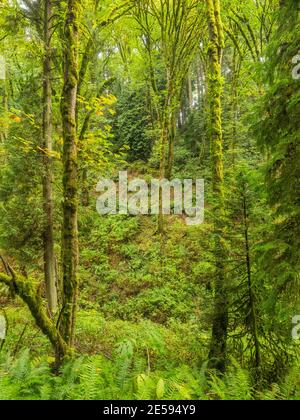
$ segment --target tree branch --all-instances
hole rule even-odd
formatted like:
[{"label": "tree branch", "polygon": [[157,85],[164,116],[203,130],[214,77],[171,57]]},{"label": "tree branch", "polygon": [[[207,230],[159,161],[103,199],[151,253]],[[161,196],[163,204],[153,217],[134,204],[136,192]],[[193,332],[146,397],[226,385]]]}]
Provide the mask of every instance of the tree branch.
[{"label": "tree branch", "polygon": [[32,280],[27,279],[20,275],[15,273],[11,268],[11,276],[0,272],[0,283],[4,283],[8,288],[13,286],[16,293],[27,305],[37,325],[49,340],[53,346],[57,354],[63,357],[70,354],[70,349],[60,335],[52,321],[48,316],[44,307],[42,299],[36,291]]}]

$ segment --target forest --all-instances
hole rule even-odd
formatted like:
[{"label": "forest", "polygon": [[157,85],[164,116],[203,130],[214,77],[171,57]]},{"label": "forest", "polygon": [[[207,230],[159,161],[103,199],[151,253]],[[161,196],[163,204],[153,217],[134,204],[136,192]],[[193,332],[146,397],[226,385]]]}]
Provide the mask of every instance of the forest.
[{"label": "forest", "polygon": [[0,0],[0,400],[175,400],[300,400],[300,171],[300,0]]}]

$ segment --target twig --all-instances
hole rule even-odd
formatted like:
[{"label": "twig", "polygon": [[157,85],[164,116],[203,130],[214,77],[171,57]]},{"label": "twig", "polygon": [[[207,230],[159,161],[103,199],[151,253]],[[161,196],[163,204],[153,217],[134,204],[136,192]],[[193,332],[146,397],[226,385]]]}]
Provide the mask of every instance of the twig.
[{"label": "twig", "polygon": [[16,355],[18,350],[19,350],[19,346],[25,334],[27,328],[29,324],[29,322],[27,322],[21,334],[17,343],[13,352],[13,359]]}]

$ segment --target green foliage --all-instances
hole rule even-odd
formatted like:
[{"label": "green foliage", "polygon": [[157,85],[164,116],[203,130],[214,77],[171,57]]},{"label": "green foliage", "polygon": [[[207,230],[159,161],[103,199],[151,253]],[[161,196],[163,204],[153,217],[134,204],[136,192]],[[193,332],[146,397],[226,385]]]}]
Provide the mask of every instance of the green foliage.
[{"label": "green foliage", "polygon": [[50,369],[48,364],[39,360],[31,360],[29,349],[25,349],[19,356],[18,359],[14,360],[8,356],[6,360],[2,362],[0,377],[0,400],[40,400],[49,399],[51,392],[51,382]]},{"label": "green foliage", "polygon": [[82,279],[91,285],[90,298],[87,289],[84,298],[85,302],[91,300],[96,301],[100,309],[106,316],[124,320],[133,320],[148,319],[165,325],[170,318],[185,322],[198,319],[200,315],[204,317],[208,310],[212,298],[206,290],[208,274],[199,270],[199,253],[205,258],[211,258],[209,251],[204,245],[200,245],[197,239],[199,234],[204,236],[204,227],[197,227],[186,231],[186,226],[183,221],[170,217],[170,223],[163,245],[156,234],[156,220],[149,217],[145,219],[125,216],[95,217],[93,208],[89,213],[86,208],[82,218],[82,262],[81,275]]},{"label": "green foliage", "polygon": [[276,265],[272,264],[277,273],[276,277],[281,277],[279,283],[281,288],[288,288],[298,283],[297,269],[299,261],[298,257],[299,241],[299,199],[300,195],[299,186],[299,174],[298,169],[300,160],[299,151],[299,100],[300,96],[299,80],[293,79],[293,58],[298,54],[300,18],[297,6],[298,1],[287,1],[282,7],[278,16],[278,27],[277,32],[269,48],[269,60],[266,70],[268,88],[264,99],[259,110],[262,118],[257,125],[257,134],[261,147],[268,151],[269,157],[266,167],[266,177],[268,185],[269,199],[274,215],[274,234],[272,240],[276,240],[277,246]]},{"label": "green foliage", "polygon": [[[108,400],[119,399],[190,400],[299,400],[299,346],[291,337],[291,318],[300,312],[299,290],[300,186],[299,172],[300,96],[299,81],[292,78],[293,58],[298,52],[300,37],[299,0],[272,0],[240,2],[229,0],[220,0],[225,36],[221,67],[218,58],[220,46],[210,31],[215,20],[218,36],[222,33],[218,13],[207,14],[204,3],[196,0],[137,1],[129,8],[127,2],[85,0],[79,27],[79,80],[76,116],[78,156],[70,161],[78,171],[79,185],[70,185],[80,192],[78,222],[80,260],[78,270],[79,289],[74,358],[60,365],[59,373],[54,368],[55,358],[49,341],[37,327],[24,304],[10,289],[1,285],[0,306],[8,321],[7,337],[0,345],[0,400]],[[43,236],[46,218],[43,203],[44,149],[42,142],[42,100],[44,47],[42,21],[42,2],[2,0],[0,6],[0,55],[6,59],[6,80],[0,80],[0,254],[5,253],[10,264],[34,281],[29,289],[45,309]],[[158,178],[171,159],[174,140],[173,179],[205,179],[205,222],[200,226],[186,226],[185,215],[164,217],[164,234],[157,231],[157,216],[99,216],[96,211],[96,185],[100,176],[114,177],[119,169],[128,169],[129,177]],[[62,27],[68,2],[53,2],[51,53],[53,173],[54,236],[58,284],[62,280],[61,247],[62,201],[67,206],[62,187],[62,154],[64,149],[60,109],[62,86],[64,80],[62,52],[66,34]],[[227,347],[225,375],[208,369],[213,324],[220,311],[225,323],[228,304],[228,334],[223,334]],[[218,295],[217,284],[220,279],[222,295],[221,306],[214,308],[213,302]],[[208,65],[213,43],[216,47],[214,69]],[[217,136],[212,143],[208,129],[211,124]],[[213,184],[219,184],[220,198],[214,194]],[[9,272],[9,267],[1,262],[0,272]]]},{"label": "green foliage", "polygon": [[134,343],[130,341],[124,341],[119,344],[112,359],[100,356],[81,357],[64,365],[59,376],[53,375],[47,362],[38,359],[32,360],[28,350],[22,351],[14,361],[10,356],[2,357],[0,363],[0,400],[47,400],[112,400],[116,399],[129,400],[187,400],[191,399],[212,400],[252,400],[258,398],[264,400],[299,400],[299,377],[296,369],[291,371],[281,385],[273,384],[270,388],[263,391],[253,391],[249,373],[232,360],[232,365],[223,379],[211,373],[206,378],[205,365],[200,371],[192,370],[186,366],[177,367],[170,370],[150,371],[145,370],[141,360],[136,356]]},{"label": "green foliage", "polygon": [[214,399],[225,400],[249,400],[253,399],[252,390],[252,386],[249,374],[246,370],[240,368],[237,362],[233,361],[233,365],[230,367],[229,371],[226,375],[225,378],[221,378],[213,374],[212,374],[209,382],[210,386],[210,398]]},{"label": "green foliage", "polygon": [[[41,237],[43,226],[41,176],[43,172],[41,154],[39,147],[40,142],[37,110],[39,106],[39,97],[35,98],[29,105],[27,98],[32,90],[38,90],[39,75],[36,69],[29,67],[28,74],[20,79],[18,89],[15,93],[15,98],[18,108],[9,111],[9,134],[5,142],[0,143],[0,160],[1,164],[0,175],[0,217],[1,221],[0,234],[0,247],[7,251],[25,266],[28,262],[36,264],[36,258],[41,252]],[[30,66],[31,62],[23,64]],[[17,73],[18,69],[13,69]]]},{"label": "green foliage", "polygon": [[[300,20],[298,6],[299,0],[284,2],[276,14],[276,31],[268,47],[268,53],[264,73],[266,92],[259,104],[256,116],[260,116],[255,126],[255,131],[260,147],[267,153],[267,159],[264,170],[267,188],[267,195],[271,210],[272,218],[267,225],[268,232],[257,248],[257,254],[259,266],[258,278],[260,282],[264,281],[265,285],[264,301],[261,306],[264,312],[266,327],[273,343],[273,349],[279,352],[280,356],[276,358],[276,369],[281,372],[286,370],[287,361],[294,355],[295,346],[291,343],[290,324],[291,319],[299,312],[300,304],[298,297],[299,279],[299,201],[300,197],[298,168],[300,160],[299,151],[299,81],[293,77],[294,71],[293,59],[298,52]],[[276,330],[276,339],[272,336]]]},{"label": "green foliage", "polygon": [[148,116],[147,101],[147,95],[145,91],[129,91],[123,92],[123,90],[118,98],[116,110],[116,117],[114,121],[114,130],[116,146],[121,149],[125,147],[128,149],[127,156],[127,161],[132,162],[138,160],[146,161],[150,158],[152,149],[153,137],[150,117]]}]

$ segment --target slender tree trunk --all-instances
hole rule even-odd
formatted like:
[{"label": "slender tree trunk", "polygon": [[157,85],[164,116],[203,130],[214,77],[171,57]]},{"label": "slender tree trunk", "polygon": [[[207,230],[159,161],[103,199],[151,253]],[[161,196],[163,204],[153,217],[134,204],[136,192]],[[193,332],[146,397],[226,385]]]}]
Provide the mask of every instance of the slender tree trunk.
[{"label": "slender tree trunk", "polygon": [[191,74],[188,75],[187,88],[188,92],[189,106],[189,112],[191,112],[193,108],[193,93],[192,78]]},{"label": "slender tree trunk", "polygon": [[[198,67],[198,90],[199,88],[198,97],[199,97],[198,110],[204,115],[209,115],[209,110],[208,95],[205,94],[208,90],[208,83],[206,75],[207,75],[207,65],[200,59]],[[209,153],[209,142],[207,139],[208,129],[207,131],[208,126],[207,122],[208,118],[205,118],[203,125],[203,131],[201,134],[201,144],[199,152],[200,159],[205,158]]]},{"label": "slender tree trunk", "polygon": [[202,84],[201,65],[200,63],[197,63],[197,77],[196,81],[197,93],[198,106],[199,110],[201,107],[201,103],[203,95],[202,96],[203,91]]},{"label": "slender tree trunk", "polygon": [[231,145],[232,163],[235,167],[236,157],[237,134],[238,114],[238,84],[239,70],[238,65],[239,67],[236,48],[234,48],[234,51],[232,63],[232,77],[231,84],[232,82],[231,95],[232,101],[231,105],[232,111],[232,138]]},{"label": "slender tree trunk", "polygon": [[225,270],[224,266],[226,257],[223,240],[223,233],[225,213],[224,192],[223,153],[222,110],[221,102],[222,88],[221,65],[223,42],[223,30],[220,13],[220,5],[219,0],[206,0],[208,17],[210,41],[209,91],[210,105],[210,135],[212,162],[212,172],[213,190],[216,204],[215,213],[215,248],[216,270],[215,295],[215,304],[212,333],[212,338],[209,357],[210,361],[210,367],[214,368],[223,373],[226,367],[227,337],[228,331],[228,305],[226,281]]},{"label": "slender tree trunk", "polygon": [[[5,68],[3,69],[2,69],[4,73],[4,78],[0,80],[0,91],[2,91],[2,104],[3,110],[5,117],[7,117],[8,111],[8,82],[7,69]],[[8,133],[7,130],[7,126],[6,128],[5,126],[0,128],[0,143],[4,143],[7,138]],[[5,59],[3,65],[6,67]]]},{"label": "slender tree trunk", "polygon": [[79,254],[78,249],[78,228],[77,224],[78,202],[77,140],[76,119],[77,94],[78,78],[78,24],[80,9],[80,0],[69,0],[64,33],[64,84],[61,102],[61,110],[63,126],[63,138],[64,142],[63,151],[63,189],[64,193],[63,212],[62,243],[63,287],[63,294],[62,301],[63,307],[60,322],[60,328],[61,334],[68,345],[72,347],[74,345],[78,290],[78,282],[77,271]]},{"label": "slender tree trunk", "polygon": [[[166,150],[168,142],[168,120],[167,115],[163,116],[163,120],[161,128],[161,137],[160,141],[161,147],[161,154],[160,169],[159,178],[161,182],[164,178],[165,180],[166,168],[166,154],[167,150]],[[164,222],[163,207],[163,203],[162,188],[160,188],[159,193],[159,204],[158,227],[158,231],[162,236],[164,232]]]},{"label": "slender tree trunk", "polygon": [[246,257],[247,277],[250,307],[251,323],[251,327],[254,344],[255,350],[255,368],[259,368],[261,364],[261,358],[260,345],[258,333],[257,318],[255,303],[255,297],[253,289],[252,279],[251,264],[250,252],[249,237],[248,214],[247,207],[247,202],[246,197],[247,196],[243,195],[243,206],[244,228],[245,247]]},{"label": "slender tree trunk", "polygon": [[[3,83],[3,100],[2,98],[3,109],[5,113],[6,114],[8,106],[7,105],[7,101],[6,84],[4,80]],[[0,143],[4,143],[6,141],[7,137],[7,130],[4,126],[3,129],[1,126],[0,133]],[[0,80],[0,87],[1,85],[2,84]]]},{"label": "slender tree trunk", "polygon": [[52,98],[51,75],[51,28],[52,7],[51,0],[44,0],[44,47],[45,49],[43,71],[43,138],[44,160],[43,195],[45,219],[45,226],[43,235],[44,247],[44,270],[48,308],[51,314],[55,313],[57,309],[57,286],[55,266],[54,241],[53,214],[54,209],[53,198],[53,170],[51,152],[52,154]]},{"label": "slender tree trunk", "polygon": [[168,133],[168,158],[166,174],[166,178],[170,180],[171,180],[172,176],[174,161],[174,151],[176,135],[177,128],[176,124],[177,118],[177,114],[173,109],[170,119]]}]

